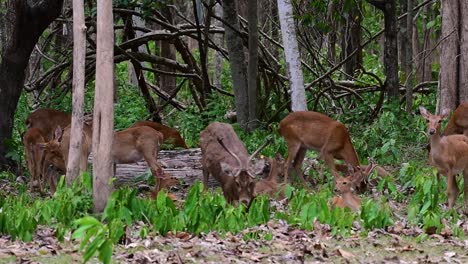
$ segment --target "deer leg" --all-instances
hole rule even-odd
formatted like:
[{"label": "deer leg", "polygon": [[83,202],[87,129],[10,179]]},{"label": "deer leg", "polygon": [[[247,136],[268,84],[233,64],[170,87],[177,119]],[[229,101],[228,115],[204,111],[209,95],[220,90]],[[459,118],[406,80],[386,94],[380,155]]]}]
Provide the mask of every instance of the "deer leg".
[{"label": "deer leg", "polygon": [[294,169],[295,171],[302,183],[306,183],[305,182],[304,174],[302,169],[303,161],[305,157],[307,150],[307,149],[302,147],[302,148],[299,149],[294,160]]},{"label": "deer leg", "polygon": [[207,169],[203,168],[202,173],[203,171],[203,177],[204,191],[205,191],[209,188],[207,187],[208,185],[209,173]]},{"label": "deer leg", "polygon": [[448,206],[449,208],[453,208],[454,205],[459,192],[456,180],[456,174],[455,176],[452,172],[452,170],[448,170],[447,176],[448,182]]},{"label": "deer leg", "polygon": [[329,154],[322,153],[321,155],[323,158],[326,164],[330,167],[331,173],[333,176],[337,175],[337,170],[334,162],[334,158],[333,155]]},{"label": "deer leg", "polygon": [[289,168],[290,168],[292,161],[294,161],[297,153],[298,152],[300,148],[300,144],[290,144],[292,145],[288,145],[288,154],[284,168],[284,183],[288,183]]}]

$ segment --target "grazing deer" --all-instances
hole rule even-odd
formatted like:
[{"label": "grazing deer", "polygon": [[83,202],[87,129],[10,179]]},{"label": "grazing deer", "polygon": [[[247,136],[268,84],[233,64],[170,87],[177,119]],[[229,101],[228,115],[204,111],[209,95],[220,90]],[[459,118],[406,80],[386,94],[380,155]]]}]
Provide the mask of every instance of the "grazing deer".
[{"label": "grazing deer", "polygon": [[296,173],[304,184],[305,180],[302,171],[302,164],[307,150],[311,149],[319,151],[319,158],[322,158],[331,169],[333,175],[336,171],[334,158],[343,160],[347,163],[356,167],[360,165],[357,154],[353,146],[347,129],[342,123],[338,122],[323,114],[317,112],[307,111],[300,111],[298,112],[292,112],[281,121],[279,127],[279,132],[285,139],[288,149],[288,156],[284,167],[285,183],[288,183],[288,174],[289,168],[292,162]]},{"label": "grazing deer", "polygon": [[38,184],[41,194],[43,191],[42,183],[43,179],[43,150],[37,144],[44,143],[46,138],[41,132],[38,128],[30,128],[24,133],[23,138],[23,143],[25,147],[25,152],[26,156],[27,166],[31,175],[30,190],[33,191],[34,183]]},{"label": "grazing deer", "polygon": [[171,144],[175,147],[178,147],[186,149],[188,148],[185,141],[181,136],[179,132],[175,129],[156,122],[148,121],[138,121],[131,126],[132,127],[136,127],[147,126],[152,128],[162,133],[164,137],[164,142],[167,143]]},{"label": "grazing deer", "polygon": [[[143,159],[146,161],[156,181],[156,187],[154,195],[162,188],[171,183],[171,179],[167,179],[157,161],[157,155],[161,144],[163,140],[163,135],[159,132],[147,126],[130,128],[114,133],[114,139],[112,149],[112,156],[115,163],[119,164],[134,163]],[[53,142],[45,143],[44,146],[48,154],[47,159],[61,170],[66,170],[66,158],[68,154],[69,140],[65,136],[60,142],[61,134],[61,129],[57,129]],[[86,148],[86,157],[90,153],[92,135],[85,133],[85,142],[89,141],[89,149]],[[87,147],[87,144],[82,145]]]},{"label": "grazing deer", "polygon": [[440,128],[441,122],[448,116],[448,111],[444,111],[441,115],[434,115],[421,105],[419,109],[422,116],[427,120],[428,132],[430,140],[430,145],[431,149],[430,154],[430,164],[436,167],[440,174],[447,176],[448,184],[448,207],[452,208],[456,201],[459,192],[456,180],[456,175],[463,171],[464,177],[464,196],[465,214],[468,210],[468,137],[461,135],[456,135],[440,136]]},{"label": "grazing deer", "polygon": [[35,111],[28,116],[25,122],[27,128],[35,128],[39,129],[42,134],[46,136],[49,141],[53,138],[53,134],[56,127],[59,126],[63,128],[67,126],[71,123],[71,115],[59,110],[51,109],[47,108],[43,108]]},{"label": "grazing deer", "polygon": [[282,173],[284,164],[284,160],[278,152],[274,158],[268,158],[270,165],[270,170],[268,176],[256,183],[254,191],[255,195],[256,196],[260,194],[265,194],[272,198],[279,192],[279,199],[284,199],[284,189],[283,191],[284,184],[278,184],[278,179],[279,173]]},{"label": "grazing deer", "polygon": [[247,151],[242,141],[238,138],[231,125],[225,123],[215,122],[209,125],[201,132],[200,139],[200,143],[202,154],[203,181],[206,189],[208,180],[210,174],[221,184],[224,196],[228,202],[233,203],[240,201],[248,206],[254,197],[255,179],[255,170],[251,164],[252,159],[266,146],[268,142],[262,146],[249,156]]}]

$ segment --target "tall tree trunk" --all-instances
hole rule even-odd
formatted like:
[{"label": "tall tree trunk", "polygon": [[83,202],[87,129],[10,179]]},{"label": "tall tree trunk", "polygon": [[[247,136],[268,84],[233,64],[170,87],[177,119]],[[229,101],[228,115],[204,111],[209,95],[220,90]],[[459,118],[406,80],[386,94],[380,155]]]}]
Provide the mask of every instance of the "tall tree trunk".
[{"label": "tall tree trunk", "polygon": [[399,94],[398,64],[398,47],[397,38],[398,32],[397,27],[396,0],[368,0],[369,4],[370,3],[382,11],[384,15],[385,33],[384,56],[384,62],[386,78],[385,83],[385,88],[387,92],[389,97],[393,98],[397,98]]},{"label": "tall tree trunk", "polygon": [[248,108],[249,115],[248,122],[248,130],[251,131],[255,130],[259,124],[257,109],[257,87],[258,65],[258,45],[259,47],[258,38],[258,17],[257,0],[251,0],[248,4],[249,40],[248,38],[249,51],[248,74],[248,101],[249,99]]},{"label": "tall tree trunk", "polygon": [[296,37],[296,33],[291,2],[290,0],[278,0],[278,9],[284,50],[285,60],[290,82],[291,92],[291,107],[293,111],[303,111],[307,110],[304,85],[303,74],[301,67],[300,57],[298,43]]},{"label": "tall tree trunk", "polygon": [[[171,95],[175,92],[176,88],[176,77],[171,75],[160,74],[160,88],[168,94]],[[176,61],[176,54],[175,49],[172,44],[168,41],[162,40],[160,45],[161,51],[161,57]],[[164,15],[169,23],[173,24],[173,18],[172,9],[165,5],[162,9]],[[162,65],[160,67],[162,71],[170,72],[174,72],[173,68]]]},{"label": "tall tree trunk", "polygon": [[[223,57],[221,53],[216,51],[215,50],[213,61],[213,74],[212,81],[213,79],[213,84],[215,87],[222,88],[222,84],[221,80],[222,76],[223,61]],[[214,37],[214,42],[217,46],[222,47],[224,46],[224,34],[215,34]],[[219,17],[223,17],[223,13],[221,5],[219,3],[215,5],[214,10],[216,16]],[[222,22],[218,20],[214,20],[214,26],[218,27],[222,27]]]},{"label": "tall tree trunk", "polygon": [[94,111],[93,124],[93,151],[94,155],[93,178],[93,190],[94,212],[101,212],[105,209],[108,198],[112,190],[112,185],[111,180],[113,176],[113,160],[111,155],[114,136],[114,106],[113,102],[114,92],[114,64],[113,60],[114,56],[114,39],[113,22],[112,1],[104,0],[97,0],[97,28],[96,73],[96,81]]},{"label": "tall tree trunk", "polygon": [[0,122],[0,169],[7,169],[12,163],[6,157],[7,149],[6,140],[11,138],[14,122],[14,116],[19,98],[23,87],[24,81],[25,73],[31,53],[40,36],[47,27],[59,16],[62,6],[63,0],[46,0],[37,2],[33,5],[30,1],[18,0],[9,0],[6,12],[10,15],[7,23],[0,25],[2,33],[2,38],[6,41],[1,45],[2,49],[0,68],[0,111],[1,115]]},{"label": "tall tree trunk", "polygon": [[[235,99],[235,104],[237,116],[237,121],[244,130],[247,130],[247,123],[249,114],[248,109],[248,100],[246,64],[242,40],[231,27],[224,25],[225,30],[226,44],[228,50],[231,69],[231,74],[233,82]],[[226,0],[223,3],[223,14],[224,20],[236,30],[240,30],[240,25],[237,10],[236,1]]]},{"label": "tall tree trunk", "polygon": [[346,19],[346,26],[344,29],[345,33],[343,37],[345,38],[344,53],[343,59],[349,56],[353,52],[358,49],[355,55],[349,60],[345,63],[344,68],[346,74],[350,77],[354,77],[357,69],[361,67],[363,61],[361,45],[362,34],[361,27],[362,18],[361,13],[361,7],[362,3],[361,0],[357,0],[357,5],[352,8],[349,13]]},{"label": "tall tree trunk", "polygon": [[461,57],[460,55],[459,80],[459,99],[458,103],[468,102],[468,2],[465,0],[460,0],[460,42],[459,40],[460,46],[460,51]]},{"label": "tall tree trunk", "polygon": [[440,113],[446,109],[448,110],[452,110],[456,108],[458,104],[458,79],[459,81],[458,70],[459,56],[460,48],[458,44],[459,28],[459,14],[460,8],[458,0],[442,0],[442,32],[441,37],[442,41],[440,51],[439,93],[438,96],[438,110]]},{"label": "tall tree trunk", "polygon": [[71,125],[70,144],[67,167],[66,178],[67,183],[70,184],[79,176],[80,169],[81,160],[82,138],[84,115],[84,97],[85,75],[86,34],[86,30],[84,8],[84,2],[81,0],[73,0],[73,83],[73,93],[72,118]]},{"label": "tall tree trunk", "polygon": [[[129,60],[128,65],[128,74],[130,82],[133,86],[138,86],[138,78],[132,63]],[[135,26],[136,27],[146,28],[146,23],[144,19],[141,17],[136,15],[132,15],[133,26],[134,24]],[[147,48],[143,45],[142,45],[138,47],[138,52],[144,53],[148,53],[148,52]],[[141,37],[144,33],[140,31],[136,31],[135,33],[135,37]],[[134,9],[138,12],[141,12],[140,8],[138,8]]]},{"label": "tall tree trunk", "polygon": [[406,112],[411,114],[412,109],[413,95],[412,97],[413,91],[413,82],[414,78],[413,69],[412,65],[413,65],[412,37],[413,13],[413,0],[407,0],[407,7],[406,28],[407,32],[405,32],[406,45],[402,48],[405,50],[405,64],[406,86]]},{"label": "tall tree trunk", "polygon": [[[399,23],[398,42],[398,52],[400,65],[404,67],[406,67],[406,56],[406,46],[408,45],[407,30],[407,21],[406,19],[402,19]],[[408,5],[407,4],[408,0],[399,0],[400,14],[400,15],[406,13],[408,9]]]},{"label": "tall tree trunk", "polygon": [[327,35],[327,57],[330,63],[335,64],[336,60],[336,53],[337,31],[337,22],[334,16],[334,12],[337,5],[334,1],[330,1],[328,4],[327,13],[327,22],[330,26],[330,30],[328,34]]}]

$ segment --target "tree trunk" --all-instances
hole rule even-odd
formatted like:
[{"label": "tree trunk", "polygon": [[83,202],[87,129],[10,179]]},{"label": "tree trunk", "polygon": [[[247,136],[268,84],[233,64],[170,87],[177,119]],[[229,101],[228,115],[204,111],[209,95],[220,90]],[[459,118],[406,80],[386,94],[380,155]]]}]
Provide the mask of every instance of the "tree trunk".
[{"label": "tree trunk", "polygon": [[[176,88],[176,77],[171,75],[160,74],[160,88],[168,94],[171,95],[175,92]],[[161,57],[169,59],[176,61],[176,54],[175,49],[172,44],[168,41],[163,40],[160,45],[161,51]],[[173,20],[172,9],[165,5],[162,9],[164,15],[168,21],[171,25],[174,21]],[[173,68],[162,65],[159,68],[163,71],[170,72],[174,72]]]},{"label": "tree trunk", "polygon": [[258,65],[258,45],[259,47],[258,38],[258,17],[257,0],[251,0],[248,4],[248,18],[249,26],[248,24],[249,36],[248,41],[249,51],[248,74],[248,101],[249,99],[248,108],[249,115],[248,122],[248,131],[253,131],[258,127],[259,123],[257,109],[257,87]]},{"label": "tree trunk", "polygon": [[468,2],[465,0],[460,0],[460,42],[459,40],[460,46],[460,63],[459,72],[460,70],[459,79],[459,99],[458,103],[468,102]]},{"label": "tree trunk", "polygon": [[397,23],[396,4],[395,0],[369,0],[367,1],[373,5],[384,13],[385,34],[384,55],[384,62],[386,78],[385,83],[385,89],[387,92],[389,97],[394,98],[398,98],[399,92],[398,65],[398,51],[397,34],[398,36]]},{"label": "tree trunk", "polygon": [[86,30],[84,8],[84,2],[80,0],[73,0],[73,83],[73,95],[72,115],[69,152],[66,176],[67,184],[71,184],[79,175],[80,171],[82,142],[83,125],[84,117],[84,97],[85,75],[86,34]]},{"label": "tree trunk", "polygon": [[[248,110],[248,97],[246,65],[242,40],[240,36],[235,33],[231,27],[224,25],[225,30],[226,44],[228,50],[231,69],[231,74],[233,82],[235,99],[235,104],[237,116],[237,121],[240,125],[242,129],[246,130],[249,113]],[[236,4],[236,1],[226,0],[223,3],[223,14],[224,20],[236,30],[239,30],[240,28]]]},{"label": "tree trunk", "polygon": [[350,10],[348,15],[346,19],[346,27],[344,27],[345,34],[344,35],[345,41],[343,59],[349,56],[353,52],[357,49],[358,50],[352,58],[345,63],[344,68],[345,72],[347,75],[347,79],[351,79],[348,77],[354,77],[356,70],[360,68],[363,62],[362,51],[360,46],[362,37],[361,26],[362,19],[361,12],[361,0],[357,0],[357,5]]},{"label": "tree trunk", "polygon": [[412,110],[413,95],[412,97],[413,89],[413,82],[414,78],[413,69],[412,65],[413,65],[412,37],[413,13],[413,0],[407,0],[407,7],[406,28],[405,37],[406,41],[405,46],[402,47],[405,51],[405,64],[406,86],[406,112],[411,114]]},{"label": "tree trunk", "polygon": [[[221,83],[223,64],[223,57],[221,53],[216,51],[215,52],[213,60],[213,74],[212,81],[213,79],[213,84],[215,87],[222,88],[222,81]],[[222,47],[224,46],[224,35],[222,34],[215,34],[214,37],[214,42],[217,46]],[[221,5],[219,3],[215,5],[214,10],[216,16],[219,17],[223,17],[223,13]],[[214,26],[218,27],[222,27],[222,22],[217,20],[214,20]]]},{"label": "tree trunk", "polygon": [[114,109],[113,98],[114,89],[113,85],[114,81],[114,64],[113,60],[114,50],[114,37],[113,24],[112,1],[102,0],[97,0],[97,34],[96,67],[96,81],[94,111],[93,128],[93,151],[94,155],[93,178],[93,190],[94,212],[101,212],[105,209],[108,198],[112,190],[112,185],[111,180],[113,176],[113,160],[111,154],[114,135],[114,115],[113,117]]},{"label": "tree trunk", "polygon": [[[137,76],[131,62],[128,62],[128,74],[130,82],[133,86],[139,86]],[[142,17],[134,15],[132,17],[133,25],[135,25],[135,27],[142,27],[142,28],[146,27],[146,25],[145,21]],[[148,53],[147,48],[142,45],[138,47],[138,51],[144,53]],[[136,31],[135,33],[135,37],[141,37],[144,33],[140,31]],[[140,8],[138,8],[134,9],[138,12],[141,12]]]},{"label": "tree trunk", "polygon": [[41,1],[33,5],[29,1],[19,0],[10,0],[6,11],[9,15],[8,23],[1,24],[2,37],[5,41],[2,44],[2,50],[0,68],[0,111],[1,115],[0,122],[0,169],[7,169],[12,163],[6,157],[7,150],[6,140],[11,138],[14,122],[14,116],[19,98],[23,87],[24,81],[25,73],[31,53],[40,36],[47,27],[59,16],[62,6],[63,0],[47,0]]},{"label": "tree trunk", "polygon": [[296,37],[296,33],[291,2],[291,0],[277,0],[278,8],[284,51],[286,66],[290,82],[291,92],[291,106],[293,111],[303,111],[307,110],[304,85],[303,75],[301,67],[300,57],[298,43]]},{"label": "tree trunk", "polygon": [[458,99],[458,82],[459,78],[458,74],[459,52],[460,52],[458,42],[459,30],[459,14],[460,8],[458,0],[442,0],[442,31],[441,38],[442,40],[440,50],[440,61],[439,84],[440,85],[438,97],[438,112],[441,113],[444,109],[451,110],[456,108],[459,102]]},{"label": "tree trunk", "polygon": [[[406,57],[406,46],[408,45],[407,28],[407,21],[406,19],[402,19],[399,23],[398,42],[398,51],[400,66],[401,64],[404,68],[407,62]],[[408,9],[408,0],[399,0],[400,14],[400,15],[406,13]]]}]

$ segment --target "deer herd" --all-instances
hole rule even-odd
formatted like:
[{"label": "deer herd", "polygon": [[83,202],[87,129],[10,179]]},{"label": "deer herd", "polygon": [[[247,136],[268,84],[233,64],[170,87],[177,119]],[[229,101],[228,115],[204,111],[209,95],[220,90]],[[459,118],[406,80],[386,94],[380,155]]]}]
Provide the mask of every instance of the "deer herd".
[{"label": "deer herd", "polygon": [[[248,206],[254,197],[260,194],[265,194],[273,198],[284,198],[284,188],[288,182],[292,172],[302,183],[306,182],[301,168],[308,149],[318,151],[318,159],[322,159],[329,168],[334,178],[336,196],[330,202],[330,206],[347,207],[354,211],[360,210],[361,201],[356,192],[366,191],[369,176],[375,170],[379,176],[386,176],[390,174],[370,159],[368,165],[360,165],[357,153],[353,146],[348,130],[345,125],[321,113],[309,111],[300,111],[288,114],[279,124],[278,132],[285,140],[288,150],[286,161],[278,154],[273,158],[266,158],[266,163],[257,162],[256,156],[269,144],[269,139],[251,155],[230,124],[215,122],[208,125],[200,134],[201,161],[205,190],[210,176],[219,182],[226,200],[231,203],[242,203]],[[29,115],[26,121],[27,130],[23,135],[27,164],[31,176],[30,185],[31,192],[36,185],[42,194],[44,187],[47,183],[51,192],[56,190],[56,178],[50,175],[50,168],[66,173],[70,138],[71,115],[52,109],[38,109]],[[444,110],[441,115],[433,115],[420,105],[419,109],[423,118],[427,120],[429,143],[429,164],[437,168],[439,174],[446,175],[448,183],[448,207],[453,208],[459,193],[455,176],[463,171],[464,181],[464,199],[465,211],[468,207],[468,103],[462,103],[454,112],[444,132],[441,132],[441,123],[449,114]],[[158,153],[163,142],[181,148],[188,148],[186,143],[177,130],[156,122],[146,121],[139,121],[128,128],[114,133],[112,156],[114,163],[133,163],[142,159],[146,161],[156,182],[154,195],[160,190],[177,182],[164,172],[158,161]],[[88,158],[91,151],[92,127],[86,121],[84,125],[80,165],[80,171],[86,171]],[[261,180],[256,180],[258,174],[265,174]],[[345,164],[335,163],[335,159],[343,160]],[[284,179],[282,183],[277,182],[281,174]]]}]

